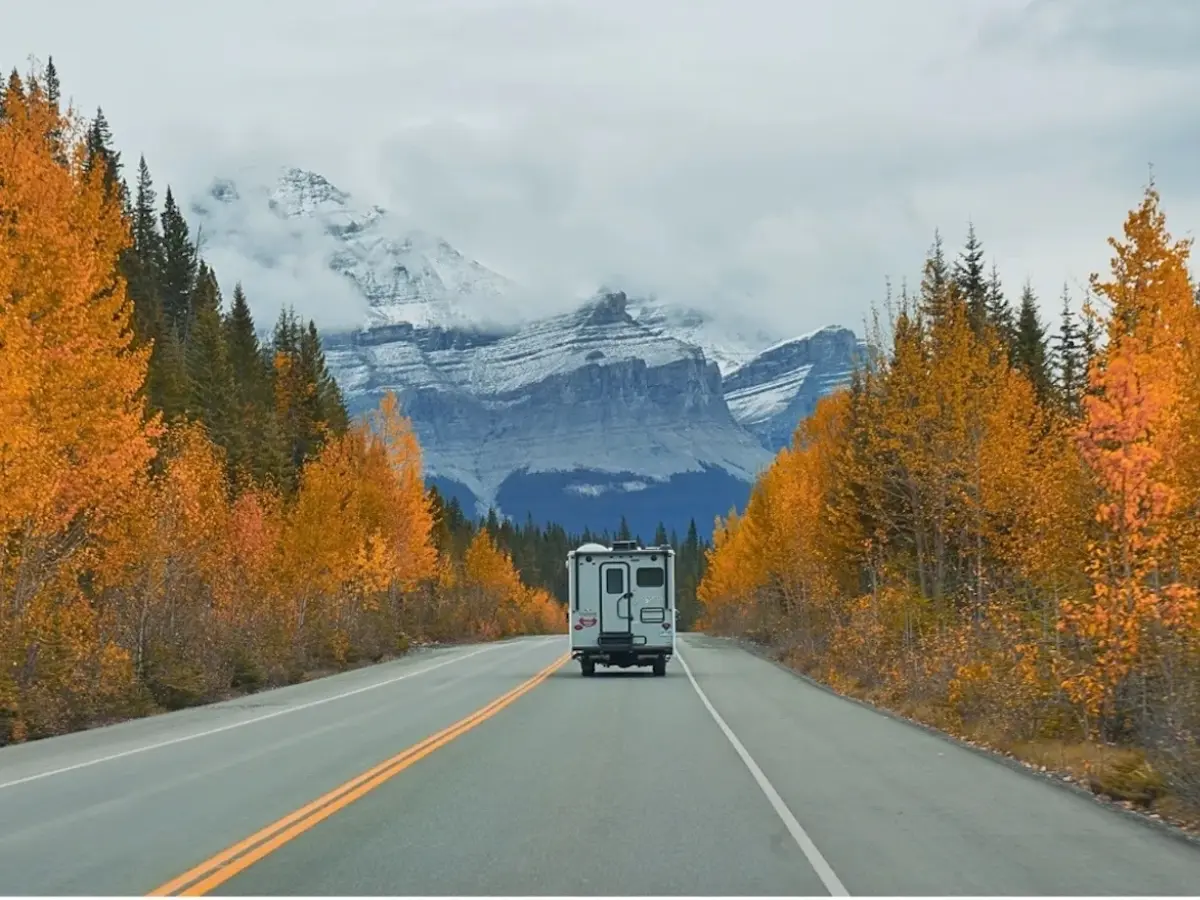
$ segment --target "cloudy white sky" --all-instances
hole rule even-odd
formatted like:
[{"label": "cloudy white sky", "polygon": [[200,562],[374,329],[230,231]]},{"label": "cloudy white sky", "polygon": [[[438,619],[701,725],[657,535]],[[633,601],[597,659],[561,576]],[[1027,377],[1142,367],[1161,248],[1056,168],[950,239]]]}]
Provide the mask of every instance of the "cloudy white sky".
[{"label": "cloudy white sky", "polygon": [[[85,111],[102,104],[128,164],[144,152],[158,181],[187,196],[243,163],[292,164],[315,169],[358,196],[404,213],[489,266],[541,290],[548,306],[569,302],[570,287],[606,281],[706,306],[748,287],[757,313],[783,331],[801,331],[835,322],[857,328],[888,277],[914,279],[936,226],[956,251],[970,217],[1013,292],[1029,276],[1053,316],[1064,281],[1079,284],[1107,263],[1106,241],[1138,198],[1152,162],[1174,232],[1189,234],[1200,219],[1200,2],[1193,0],[523,0],[208,0],[204,3],[123,0],[28,3],[0,0],[0,61],[7,67],[53,54],[67,93]],[[269,317],[284,296],[321,315],[322,299],[300,280],[253,299]]]}]

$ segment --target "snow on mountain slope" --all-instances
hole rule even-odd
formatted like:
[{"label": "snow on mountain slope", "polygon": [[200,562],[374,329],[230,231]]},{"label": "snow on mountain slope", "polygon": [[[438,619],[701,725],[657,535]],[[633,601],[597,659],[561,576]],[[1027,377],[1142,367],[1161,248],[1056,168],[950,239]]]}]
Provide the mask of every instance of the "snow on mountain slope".
[{"label": "snow on mountain slope", "polygon": [[215,179],[206,195],[191,204],[209,239],[224,244],[236,243],[238,251],[269,266],[303,241],[306,251],[320,254],[330,269],[346,277],[366,301],[365,326],[407,323],[422,327],[469,327],[515,286],[508,279],[467,258],[441,238],[410,228],[379,206],[358,207],[351,196],[320,175],[293,167],[275,171],[273,181]]},{"label": "snow on mountain slope", "polygon": [[726,374],[723,380],[723,391],[732,416],[742,425],[757,435],[768,449],[777,450],[788,444],[797,424],[810,415],[821,397],[849,383],[852,371],[863,345],[850,329],[830,326],[804,336],[784,341],[766,349],[749,361]]},{"label": "snow on mountain slope", "polygon": [[308,308],[344,307],[345,329],[324,327],[327,361],[354,415],[374,407],[385,392],[394,389],[418,432],[429,479],[477,513],[492,505],[508,515],[558,522],[572,529],[614,527],[622,515],[647,538],[659,520],[682,532],[693,518],[704,535],[711,532],[713,517],[745,502],[751,481],[793,429],[798,415],[845,374],[839,340],[818,335],[784,343],[738,313],[709,314],[648,298],[631,300],[619,291],[606,291],[573,311],[512,325],[517,316],[495,314],[520,288],[433,235],[413,228],[379,206],[363,205],[316,173],[291,168],[216,180],[191,207],[203,230],[206,256],[216,248],[290,281],[291,289],[313,294]]},{"label": "snow on mountain slope", "polygon": [[752,359],[765,348],[778,340],[780,336],[768,332],[761,326],[740,317],[726,315],[718,319],[712,314],[676,305],[659,303],[646,298],[630,302],[630,312],[636,322],[651,330],[700,347],[707,358],[716,362],[721,372],[725,374]]},{"label": "snow on mountain slope", "polygon": [[748,483],[771,457],[756,439],[733,421],[722,395],[719,371],[697,347],[645,329],[627,314],[624,294],[609,294],[572,313],[537,321],[511,335],[463,334],[434,329],[391,328],[385,341],[368,334],[335,335],[327,339],[327,359],[355,408],[368,409],[389,389],[398,392],[426,449],[429,472],[463,486],[481,503],[494,504],[510,476],[552,473],[588,473],[587,477],[562,486],[582,499],[603,493],[637,491],[680,474],[715,469]]}]

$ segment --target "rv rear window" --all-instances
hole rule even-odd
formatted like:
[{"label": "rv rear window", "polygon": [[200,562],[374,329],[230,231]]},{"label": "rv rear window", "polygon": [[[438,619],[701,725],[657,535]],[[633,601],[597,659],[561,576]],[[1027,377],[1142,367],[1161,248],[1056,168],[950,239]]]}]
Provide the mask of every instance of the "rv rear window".
[{"label": "rv rear window", "polygon": [[624,571],[620,568],[614,566],[606,569],[606,592],[609,594],[619,594],[624,593]]},{"label": "rv rear window", "polygon": [[642,567],[637,569],[636,574],[636,583],[638,587],[645,588],[649,588],[662,587],[665,582],[665,576],[663,568],[653,567]]}]

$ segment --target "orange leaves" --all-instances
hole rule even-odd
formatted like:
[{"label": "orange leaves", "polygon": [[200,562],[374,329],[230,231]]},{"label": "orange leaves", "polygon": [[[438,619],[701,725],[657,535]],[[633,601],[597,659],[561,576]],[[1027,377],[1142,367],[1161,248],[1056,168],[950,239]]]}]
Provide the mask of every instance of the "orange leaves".
[{"label": "orange leaves", "polygon": [[[125,511],[133,506],[153,453],[151,442],[157,427],[144,425],[140,393],[146,375],[147,353],[130,349],[130,307],[116,261],[130,239],[118,202],[107,196],[100,167],[86,174],[80,128],[72,116],[61,116],[32,78],[25,85],[13,84],[5,95],[5,115],[0,121],[0,543],[0,667],[5,673],[0,688],[14,719],[9,729],[0,714],[0,743],[9,731],[41,735],[73,723],[106,688],[98,673],[121,669],[120,653],[108,643],[97,614],[78,592],[78,579],[105,553]],[[64,161],[50,136],[57,134],[67,142]],[[31,692],[39,692],[41,707],[31,707]]]},{"label": "orange leaves", "polygon": [[432,544],[433,512],[424,485],[420,447],[410,421],[401,415],[398,402],[394,394],[388,391],[372,419],[372,458],[387,464],[387,472],[379,470],[373,484],[387,487],[376,496],[384,504],[378,513],[378,521],[387,528],[396,563],[391,575],[406,591],[433,575],[436,561],[436,551]]},{"label": "orange leaves", "polygon": [[[791,448],[783,449],[755,485],[743,516],[733,515],[718,525],[704,578],[696,594],[703,607],[706,626],[725,629],[770,628],[772,616],[808,615],[824,605],[835,591],[843,559],[837,531],[826,514],[834,487],[836,462],[844,447],[848,394],[837,393],[821,400],[814,415],[798,428]],[[761,616],[751,625],[745,614],[760,605]]]},{"label": "orange leaves", "polygon": [[[277,332],[281,350],[273,357],[276,420],[270,428],[244,428],[246,441],[263,440],[260,454],[217,434],[234,457],[229,461],[204,427],[179,416],[165,432],[158,420],[144,421],[143,395],[151,346],[132,349],[131,307],[119,263],[131,240],[119,192],[106,188],[105,153],[89,155],[74,115],[61,115],[32,79],[7,87],[0,125],[0,742],[61,731],[121,713],[200,702],[229,690],[298,678],[307,670],[381,656],[407,647],[408,631],[427,634],[440,610],[473,588],[486,600],[475,618],[494,634],[563,627],[554,599],[522,585],[507,555],[479,540],[465,561],[439,556],[432,539],[433,519],[417,437],[390,393],[370,421],[343,433],[341,401],[325,371],[315,325],[304,331],[286,316]],[[291,459],[282,496],[253,483],[274,470],[276,424],[283,430]],[[178,386],[168,368],[159,373],[170,395]],[[290,473],[301,471],[298,491]]]},{"label": "orange leaves", "polygon": [[388,393],[374,418],[372,431],[360,425],[326,444],[319,457],[305,467],[296,503],[288,522],[284,551],[290,561],[288,571],[297,591],[333,596],[353,585],[360,594],[379,593],[394,585],[407,592],[435,574],[436,552],[431,544],[432,514],[422,480],[419,446],[409,423],[400,414],[394,397]]},{"label": "orange leaves", "polygon": [[444,556],[438,564],[438,585],[445,616],[457,634],[493,638],[522,634],[556,632],[566,628],[561,605],[545,590],[527,587],[522,581],[509,554],[499,546],[485,527],[475,532],[460,562]]},{"label": "orange leaves", "polygon": [[519,627],[525,590],[508,555],[497,546],[486,529],[479,529],[465,552],[463,559],[461,589],[466,596],[469,609],[483,633],[493,637],[514,633]]},{"label": "orange leaves", "polygon": [[[1188,271],[1189,243],[1170,239],[1153,188],[1126,223],[1107,282],[1093,277],[1093,288],[1111,307],[1104,324],[1110,341],[1092,362],[1080,423],[1040,399],[1026,375],[1011,366],[1002,334],[969,321],[967,306],[949,289],[931,318],[906,302],[892,321],[892,346],[858,374],[851,391],[825,400],[758,480],[744,511],[719,524],[700,596],[708,628],[758,636],[786,646],[809,670],[892,703],[935,700],[948,715],[1005,721],[1025,735],[1075,720],[1106,728],[1121,717],[1147,716],[1164,670],[1200,655],[1200,313]],[[1145,693],[1141,709],[1117,708],[1133,683]]]},{"label": "orange leaves", "polygon": [[465,585],[483,590],[493,595],[500,602],[516,598],[520,588],[520,581],[512,567],[510,557],[496,546],[487,530],[481,529],[475,535],[465,553],[463,563],[463,577]]},{"label": "orange leaves", "polygon": [[[82,518],[93,523],[130,491],[151,457],[150,430],[143,423],[140,393],[146,374],[147,352],[130,350],[130,307],[116,266],[119,253],[130,243],[119,204],[105,195],[100,168],[85,176],[82,164],[84,150],[75,121],[59,115],[39,91],[6,98],[7,115],[0,122],[0,217],[4,230],[0,248],[0,474],[0,532],[20,531],[29,540],[79,546],[66,533]],[[47,135],[56,131],[72,136],[73,150],[67,165],[58,163]]]},{"label": "orange leaves", "polygon": [[1192,554],[1185,544],[1193,531],[1186,522],[1197,513],[1180,502],[1195,495],[1196,475],[1176,462],[1183,449],[1200,439],[1192,403],[1200,393],[1200,320],[1187,270],[1190,241],[1171,241],[1156,191],[1151,187],[1125,223],[1125,242],[1113,240],[1112,279],[1103,283],[1094,275],[1093,286],[1112,306],[1106,325],[1110,341],[1091,368],[1078,445],[1100,491],[1093,518],[1101,531],[1092,545],[1088,573],[1092,583],[1091,597],[1065,605],[1060,626],[1085,641],[1089,658],[1064,685],[1095,716],[1109,711],[1122,681],[1152,653],[1154,626],[1176,627],[1196,620],[1197,585],[1179,580],[1186,575],[1172,561]]}]

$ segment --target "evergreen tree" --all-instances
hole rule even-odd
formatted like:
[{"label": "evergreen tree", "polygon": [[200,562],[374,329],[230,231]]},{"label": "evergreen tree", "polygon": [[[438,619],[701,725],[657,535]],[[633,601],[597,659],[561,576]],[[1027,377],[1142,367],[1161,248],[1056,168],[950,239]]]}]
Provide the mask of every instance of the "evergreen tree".
[{"label": "evergreen tree", "polygon": [[1049,396],[1052,383],[1049,370],[1046,333],[1038,312],[1036,297],[1030,284],[1026,282],[1021,296],[1015,345],[1017,366],[1030,378],[1039,397],[1044,400]]},{"label": "evergreen tree", "polygon": [[48,58],[44,74],[46,84],[45,88],[47,97],[51,105],[55,110],[59,109],[61,98],[61,86],[59,77],[52,56]]},{"label": "evergreen tree", "polygon": [[226,339],[230,362],[242,394],[249,400],[262,404],[270,400],[269,372],[266,366],[262,347],[257,335],[251,311],[241,283],[237,282],[234,288],[230,309],[225,321]]},{"label": "evergreen tree", "polygon": [[15,66],[10,74],[6,85],[0,87],[0,119],[5,118],[6,97],[20,98],[24,96],[24,86],[21,78]]},{"label": "evergreen tree", "polygon": [[321,424],[333,435],[343,435],[348,427],[349,421],[341,389],[328,369],[320,338],[314,322],[310,320],[307,328],[300,336],[299,346],[301,363],[307,384],[312,387],[311,393],[313,405],[312,412],[313,421]]},{"label": "evergreen tree", "polygon": [[942,238],[939,231],[935,231],[934,241],[925,262],[920,291],[920,305],[922,313],[931,324],[940,320],[944,317],[949,301],[947,288],[951,282],[949,270],[945,258]]},{"label": "evergreen tree", "polygon": [[963,251],[955,266],[954,279],[960,295],[967,306],[969,320],[976,333],[981,333],[987,321],[988,285],[984,274],[982,245],[978,239],[972,223],[968,223],[967,237]]},{"label": "evergreen tree", "polygon": [[306,460],[317,454],[321,445],[320,425],[313,417],[314,397],[300,359],[300,327],[293,311],[284,307],[274,328],[272,362],[273,397],[280,434],[286,451],[289,488],[295,488],[299,472]]},{"label": "evergreen tree", "polygon": [[188,384],[188,416],[204,424],[214,442],[225,449],[231,465],[243,462],[244,454],[234,422],[235,418],[232,403],[235,393],[232,369],[227,351],[221,313],[221,298],[215,275],[207,265],[201,261],[191,302],[192,321],[188,329],[189,337],[184,347]]},{"label": "evergreen tree", "polygon": [[664,523],[660,521],[657,525],[653,542],[654,546],[662,546],[671,544],[666,532]]},{"label": "evergreen tree", "polygon": [[148,390],[151,406],[163,413],[164,420],[171,422],[181,420],[186,417],[191,395],[184,345],[174,330],[166,329],[155,340],[148,375]]},{"label": "evergreen tree", "polygon": [[[46,95],[48,100],[55,112],[61,112],[61,87],[59,77],[52,57],[49,57],[45,71]],[[67,160],[63,131],[61,127],[55,127],[50,131],[49,138],[54,149],[54,155],[59,164],[66,166]]]},{"label": "evergreen tree", "polygon": [[1015,345],[1016,327],[1010,306],[1004,294],[998,270],[993,261],[986,289],[986,319],[1009,354],[1010,364],[1015,360]]},{"label": "evergreen tree", "polygon": [[122,164],[119,151],[114,150],[111,131],[101,108],[98,107],[96,116],[88,130],[85,143],[86,153],[83,169],[90,174],[96,166],[103,166],[104,183],[109,196],[119,196],[124,203],[125,197],[124,184],[121,178]]},{"label": "evergreen tree", "polygon": [[177,332],[185,343],[187,339],[186,330],[191,319],[190,302],[195,285],[198,265],[197,253],[191,239],[187,223],[175,202],[171,189],[167,187],[161,220],[163,236],[162,272],[160,278],[161,300],[166,327]]},{"label": "evergreen tree", "polygon": [[179,336],[167,327],[162,303],[161,286],[164,269],[164,244],[156,208],[156,195],[148,166],[143,156],[139,161],[135,198],[130,211],[133,244],[122,256],[121,265],[134,311],[133,319],[135,338],[138,344],[153,343],[147,378],[148,414],[158,409],[170,422],[186,415],[191,393],[184,349]]},{"label": "evergreen tree", "polygon": [[445,555],[451,551],[453,535],[447,520],[447,511],[445,501],[435,485],[430,485],[427,490],[429,498],[433,521],[433,527],[431,533],[432,542],[440,555]]},{"label": "evergreen tree", "polygon": [[[165,322],[159,290],[163,266],[163,243],[156,210],[156,197],[150,173],[144,157],[139,162],[135,201],[131,218],[133,243],[123,260],[123,270],[127,281],[129,294],[134,305],[134,328],[139,343],[158,339],[162,334]],[[153,350],[151,368],[156,365]]]},{"label": "evergreen tree", "polygon": [[632,539],[632,534],[625,516],[621,516],[616,540],[623,540],[627,541]]},{"label": "evergreen tree", "polygon": [[136,197],[132,225],[132,232],[134,247],[156,277],[162,264],[163,238],[159,228],[159,218],[157,212],[157,198],[149,168],[144,156],[139,157]]},{"label": "evergreen tree", "polygon": [[699,611],[696,599],[696,592],[703,574],[703,549],[694,519],[691,519],[683,544],[677,548],[676,568],[677,582],[677,605],[679,609],[679,630],[687,630],[694,623]]},{"label": "evergreen tree", "polygon": [[1064,283],[1062,298],[1062,307],[1059,333],[1054,341],[1053,354],[1057,379],[1057,388],[1064,408],[1075,415],[1079,410],[1086,373],[1085,349],[1082,344],[1082,335],[1070,307],[1070,299],[1067,287]]}]

